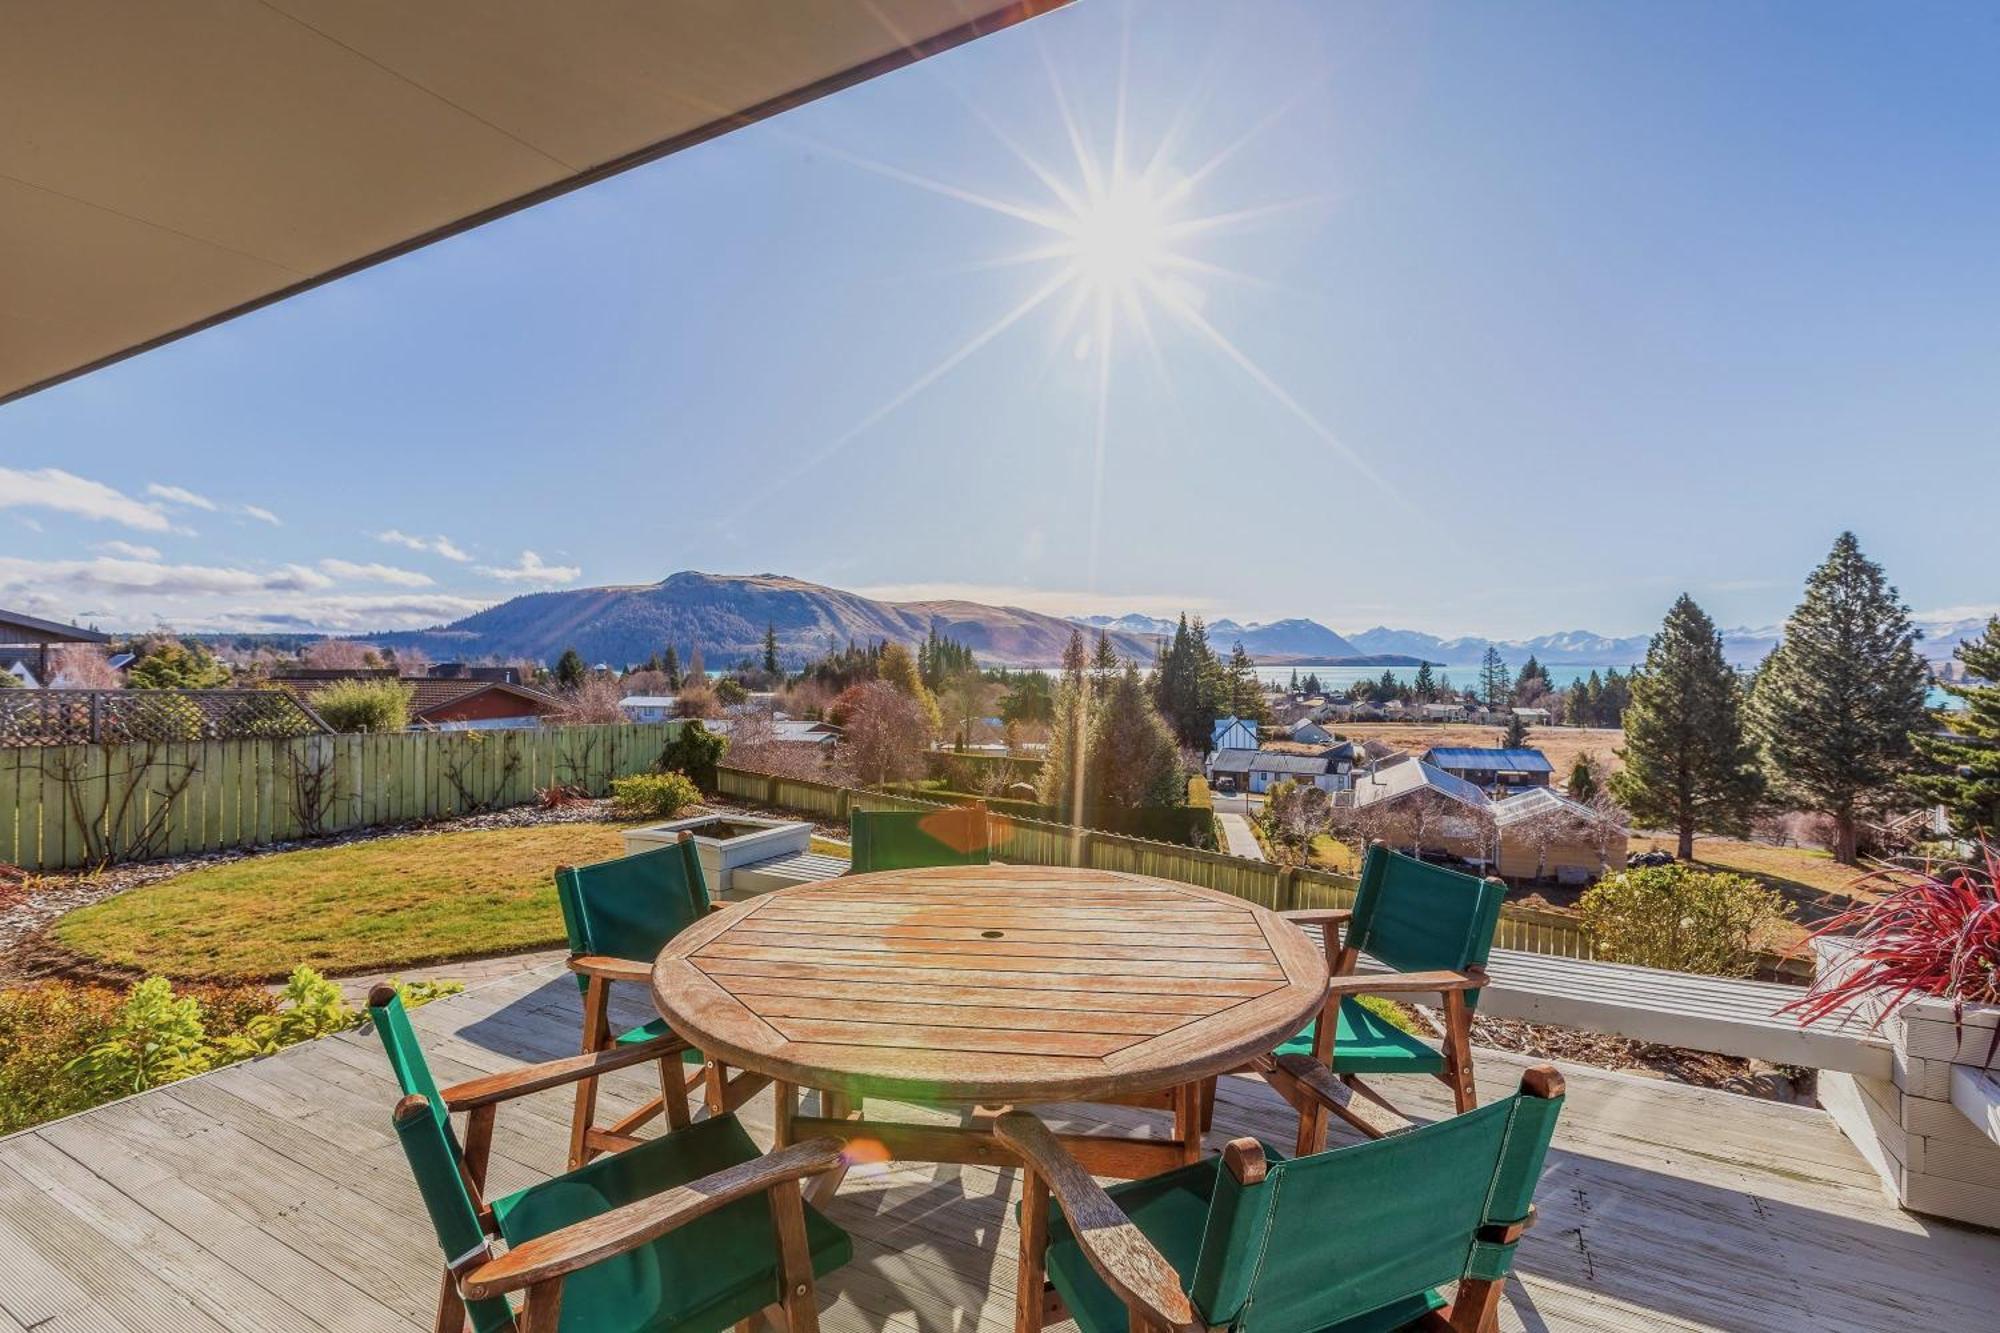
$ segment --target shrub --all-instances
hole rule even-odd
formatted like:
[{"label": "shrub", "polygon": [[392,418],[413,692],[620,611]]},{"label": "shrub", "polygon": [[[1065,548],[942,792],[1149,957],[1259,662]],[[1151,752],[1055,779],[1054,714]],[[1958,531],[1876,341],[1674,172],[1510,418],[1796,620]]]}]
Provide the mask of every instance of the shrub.
[{"label": "shrub", "polygon": [[699,803],[702,794],[693,780],[678,771],[636,775],[612,780],[613,809],[623,818],[672,818],[685,808]]},{"label": "shrub", "polygon": [[714,688],[718,700],[725,706],[741,705],[747,701],[749,692],[742,682],[730,677],[725,677],[716,681]]},{"label": "shrub", "polygon": [[412,692],[410,688],[391,680],[348,680],[337,682],[311,696],[310,705],[334,731],[344,733],[366,732],[375,733],[400,732],[409,727]]},{"label": "shrub", "polygon": [[1584,894],[1579,903],[1584,923],[1604,955],[1612,960],[1665,969],[1718,976],[1745,976],[1755,972],[1759,950],[1767,936],[1789,913],[1781,896],[1748,876],[1697,870],[1683,863],[1623,871],[1604,880]]},{"label": "shrub", "polygon": [[[153,977],[126,991],[58,980],[0,991],[0,1136],[103,1102],[359,1024],[362,1013],[346,1005],[339,987],[308,967],[299,967],[280,996],[256,985],[206,984],[177,993],[165,977]],[[411,1008],[463,988],[455,982],[395,984]]]},{"label": "shrub", "polygon": [[690,777],[702,790],[713,790],[716,782],[716,767],[730,744],[727,737],[709,732],[699,719],[692,718],[683,722],[676,734],[663,746],[655,767],[661,772],[678,772]]}]

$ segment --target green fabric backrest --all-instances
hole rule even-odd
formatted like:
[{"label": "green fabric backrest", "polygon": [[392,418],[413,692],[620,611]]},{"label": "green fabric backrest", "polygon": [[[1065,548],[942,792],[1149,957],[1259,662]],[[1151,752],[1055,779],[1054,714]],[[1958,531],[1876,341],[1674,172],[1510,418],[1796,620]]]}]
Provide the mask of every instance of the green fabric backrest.
[{"label": "green fabric backrest", "polygon": [[986,809],[971,805],[923,812],[851,812],[852,873],[954,865],[989,865],[992,837]]},{"label": "green fabric backrest", "polygon": [[1516,1247],[1479,1240],[1481,1227],[1519,1222],[1527,1216],[1562,1100],[1521,1095],[1401,1135],[1269,1165],[1262,1183],[1240,1185],[1221,1162],[1190,1295],[1208,1321],[1248,1333],[1304,1333],[1362,1315],[1464,1277],[1504,1279]]},{"label": "green fabric backrest", "polygon": [[[391,1120],[410,1167],[447,1265],[479,1249],[487,1240],[461,1166],[461,1149],[451,1129],[449,1117],[399,998],[391,998],[386,1005],[370,1005],[368,1012],[388,1054],[389,1061],[403,1095],[424,1097],[431,1112]],[[503,1298],[467,1304],[475,1333],[498,1333],[515,1328],[511,1308]]]},{"label": "green fabric backrest", "polygon": [[710,904],[703,871],[691,838],[645,852],[578,867],[559,867],[555,877],[570,948],[574,954],[595,954],[651,963],[672,937],[707,914]]},{"label": "green fabric backrest", "polygon": [[[1487,964],[1505,894],[1505,885],[1405,856],[1377,844],[1368,848],[1345,941],[1397,971],[1458,970]],[[1478,992],[1467,992],[1468,1002],[1476,1006]]]}]

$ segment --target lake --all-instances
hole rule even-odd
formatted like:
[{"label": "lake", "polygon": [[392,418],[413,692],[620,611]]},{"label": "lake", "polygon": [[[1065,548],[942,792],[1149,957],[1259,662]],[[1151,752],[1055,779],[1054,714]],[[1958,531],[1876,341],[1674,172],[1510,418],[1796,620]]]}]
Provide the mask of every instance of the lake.
[{"label": "lake", "polygon": [[[1255,666],[1255,674],[1265,684],[1288,685],[1295,670],[1301,680],[1311,674],[1317,674],[1323,688],[1335,694],[1344,694],[1350,685],[1363,680],[1378,681],[1385,669],[1323,663],[1302,663],[1295,665]],[[1600,677],[1613,668],[1608,665],[1548,665],[1546,669],[1554,688],[1561,689],[1597,671]],[[1478,664],[1455,667],[1432,667],[1441,684],[1447,677],[1456,690],[1478,689]],[[1927,703],[1934,708],[1956,708],[1964,705],[1933,685],[1928,692]],[[1402,683],[1414,680],[1415,668],[1393,667],[1386,669]],[[1622,674],[1630,674],[1635,664],[1617,664],[1616,669]],[[1522,664],[1509,662],[1510,671]]]}]

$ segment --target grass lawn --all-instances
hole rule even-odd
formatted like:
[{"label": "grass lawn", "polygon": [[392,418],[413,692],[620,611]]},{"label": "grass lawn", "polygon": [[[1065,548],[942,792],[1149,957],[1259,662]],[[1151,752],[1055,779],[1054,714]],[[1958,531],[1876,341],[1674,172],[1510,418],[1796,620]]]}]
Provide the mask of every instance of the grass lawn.
[{"label": "grass lawn", "polygon": [[[552,879],[553,868],[622,855],[618,823],[581,823],[412,835],[254,857],[192,871],[67,915],[55,923],[54,935],[65,948],[106,962],[186,979],[282,979],[300,961],[328,973],[367,972],[450,959],[560,946],[565,937]],[[814,838],[813,851],[845,856],[846,848]]]},{"label": "grass lawn", "polygon": [[[1697,836],[1694,842],[1694,861],[1710,868],[1753,876],[1783,895],[1793,908],[1799,939],[1815,924],[1862,900],[1876,897],[1883,888],[1879,880],[1857,890],[1856,884],[1867,872],[1836,863],[1828,852],[1814,848],[1786,847],[1734,839]],[[1656,849],[1675,852],[1677,843],[1670,837],[1634,836],[1629,847],[1633,853]]]},{"label": "grass lawn", "polygon": [[[1503,728],[1462,724],[1333,722],[1326,725],[1338,734],[1356,740],[1373,739],[1417,755],[1432,747],[1499,747],[1504,735]],[[1565,781],[1578,753],[1590,753],[1604,763],[1607,774],[1623,767],[1613,753],[1625,744],[1622,730],[1554,726],[1531,728],[1527,744],[1542,751],[1553,765],[1558,785]]]},{"label": "grass lawn", "polygon": [[1309,860],[1313,867],[1345,875],[1358,875],[1360,867],[1359,859],[1347,844],[1329,834],[1322,834],[1315,837],[1310,845]]}]

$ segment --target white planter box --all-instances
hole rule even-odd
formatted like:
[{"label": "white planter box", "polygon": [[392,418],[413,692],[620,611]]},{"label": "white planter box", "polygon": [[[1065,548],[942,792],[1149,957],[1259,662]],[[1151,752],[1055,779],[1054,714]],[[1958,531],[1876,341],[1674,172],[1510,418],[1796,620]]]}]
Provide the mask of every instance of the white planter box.
[{"label": "white planter box", "polygon": [[691,833],[712,900],[732,897],[733,870],[808,852],[812,833],[812,824],[738,815],[703,815],[625,831],[622,836],[628,856],[673,843],[683,829]]},{"label": "white planter box", "polygon": [[[2000,1054],[1990,1054],[2000,1022],[2000,1006],[1967,1005],[1955,1018],[1951,1001],[1925,998],[1905,1003],[1883,1023],[1894,1044],[1893,1076],[1888,1081],[1822,1071],[1819,1077],[1820,1102],[1881,1176],[1891,1196],[1910,1210],[1989,1227],[2000,1227],[2000,1111],[1983,1100],[1995,1083],[1991,1070],[2000,1069]],[[1819,942],[1822,967],[1838,967],[1843,962],[1838,942]]]}]

